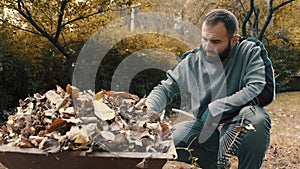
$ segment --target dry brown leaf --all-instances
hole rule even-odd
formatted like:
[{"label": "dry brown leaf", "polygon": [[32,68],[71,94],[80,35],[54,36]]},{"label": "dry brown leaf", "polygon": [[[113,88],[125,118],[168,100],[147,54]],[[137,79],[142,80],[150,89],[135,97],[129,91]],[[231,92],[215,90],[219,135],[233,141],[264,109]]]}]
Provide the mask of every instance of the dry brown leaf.
[{"label": "dry brown leaf", "polygon": [[69,103],[70,99],[70,95],[69,94],[67,95],[61,100],[57,103],[55,107],[57,111],[58,110],[67,108],[68,105],[67,104]]},{"label": "dry brown leaf", "polygon": [[63,100],[63,98],[58,94],[56,92],[52,90],[51,90],[45,93],[46,98],[51,102],[51,103],[55,105],[62,102]]},{"label": "dry brown leaf", "polygon": [[46,129],[48,132],[52,132],[64,127],[66,127],[67,122],[60,118],[55,119],[53,122],[52,122],[50,126],[46,127]]},{"label": "dry brown leaf", "polygon": [[109,131],[101,131],[100,133],[102,137],[106,140],[114,141],[113,140],[115,139],[115,134]]},{"label": "dry brown leaf", "polygon": [[145,169],[149,168],[149,162],[147,158],[145,158],[135,166],[140,169]]},{"label": "dry brown leaf", "polygon": [[66,90],[69,95],[71,95],[71,97],[76,99],[77,98],[79,97],[80,90],[79,89],[75,87],[70,85],[69,83],[66,87]]},{"label": "dry brown leaf", "polygon": [[40,93],[35,93],[34,96],[35,99],[39,101],[40,101],[46,98],[45,95],[41,95]]},{"label": "dry brown leaf", "polygon": [[116,135],[114,141],[113,142],[118,145],[121,144],[127,144],[128,142],[128,140],[124,133],[120,133]]},{"label": "dry brown leaf", "polygon": [[110,120],[114,118],[115,118],[115,111],[108,106],[104,103],[101,101],[99,101],[95,100],[94,102],[93,100],[94,106],[94,112],[97,117],[104,121],[106,120]]}]

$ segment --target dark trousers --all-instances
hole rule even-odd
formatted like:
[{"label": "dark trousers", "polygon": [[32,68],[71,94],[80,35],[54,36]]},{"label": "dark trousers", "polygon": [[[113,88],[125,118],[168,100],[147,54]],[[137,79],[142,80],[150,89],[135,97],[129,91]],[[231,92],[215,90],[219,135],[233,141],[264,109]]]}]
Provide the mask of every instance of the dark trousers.
[{"label": "dark trousers", "polygon": [[[196,162],[197,162],[200,167],[204,169],[217,169],[218,153],[222,147],[219,147],[221,139],[226,131],[233,126],[237,126],[237,123],[232,123],[240,121],[241,117],[245,118],[244,120],[248,123],[253,125],[256,131],[250,130],[246,133],[241,135],[241,138],[237,141],[239,142],[238,146],[232,155],[238,156],[238,169],[258,169],[261,167],[266,151],[268,148],[270,140],[270,135],[271,123],[270,118],[266,111],[262,107],[252,106],[247,106],[240,110],[239,114],[232,119],[226,121],[222,123],[224,126],[220,129],[216,129],[215,131],[209,139],[203,143],[199,143],[197,138],[198,138],[203,127],[203,123],[201,120],[187,121],[179,123],[174,126],[175,129],[173,133],[175,146],[177,147],[178,160],[185,162],[190,163],[197,158]],[[193,151],[188,151],[183,148],[188,148]]]}]

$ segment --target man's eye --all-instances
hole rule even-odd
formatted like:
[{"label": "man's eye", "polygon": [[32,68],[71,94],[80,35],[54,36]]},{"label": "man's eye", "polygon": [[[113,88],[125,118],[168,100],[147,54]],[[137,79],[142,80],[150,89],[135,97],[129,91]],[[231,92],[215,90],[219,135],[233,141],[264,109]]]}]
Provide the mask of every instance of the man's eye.
[{"label": "man's eye", "polygon": [[211,43],[216,44],[221,42],[218,40],[212,40]]}]

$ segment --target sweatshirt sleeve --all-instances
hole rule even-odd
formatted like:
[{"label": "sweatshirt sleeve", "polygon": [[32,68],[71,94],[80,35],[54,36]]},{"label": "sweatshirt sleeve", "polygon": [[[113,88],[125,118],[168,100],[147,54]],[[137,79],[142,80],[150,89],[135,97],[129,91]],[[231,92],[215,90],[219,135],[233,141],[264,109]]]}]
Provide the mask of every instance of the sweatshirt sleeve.
[{"label": "sweatshirt sleeve", "polygon": [[236,111],[242,107],[248,105],[253,105],[264,106],[272,102],[274,98],[275,93],[274,88],[274,80],[273,69],[270,61],[267,56],[267,53],[263,46],[256,44],[255,46],[245,49],[242,54],[244,54],[247,59],[247,63],[245,65],[245,74],[242,78],[242,89],[233,94],[229,96],[216,100],[212,102],[208,105],[209,110],[213,116],[217,116],[219,114],[224,113],[228,113]]},{"label": "sweatshirt sleeve", "polygon": [[148,109],[152,111],[158,112],[162,112],[166,105],[171,101],[173,97],[179,90],[176,82],[170,74],[171,73],[167,72],[167,78],[164,80],[160,82],[162,83],[158,85],[151,91],[146,100],[146,104]]},{"label": "sweatshirt sleeve", "polygon": [[248,103],[252,105],[265,106],[271,103],[275,98],[275,81],[274,72],[271,60],[268,58],[268,54],[267,51],[264,46],[263,43],[256,39],[252,38],[248,38],[248,40],[256,43],[261,49],[261,57],[264,63],[265,71],[265,80],[266,84],[264,88],[260,94],[252,100]]},{"label": "sweatshirt sleeve", "polygon": [[198,91],[196,77],[193,72],[194,68],[197,58],[195,54],[197,50],[193,50],[195,51],[185,53],[182,57],[180,62],[172,69],[167,71],[166,75],[166,79],[161,81],[161,83],[152,90],[148,96],[146,100],[146,104],[148,109],[152,111],[161,112],[169,102],[171,102],[174,95],[184,91],[188,92],[190,90],[195,91],[193,92],[200,93],[196,91]]}]

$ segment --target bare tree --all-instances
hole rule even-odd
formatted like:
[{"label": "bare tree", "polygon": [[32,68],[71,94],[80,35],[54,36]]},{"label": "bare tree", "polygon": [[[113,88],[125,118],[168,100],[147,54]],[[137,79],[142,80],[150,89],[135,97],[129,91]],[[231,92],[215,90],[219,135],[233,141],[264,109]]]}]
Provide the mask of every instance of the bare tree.
[{"label": "bare tree", "polygon": [[[251,34],[251,36],[260,39],[258,40],[262,40],[264,36],[264,34],[268,26],[272,19],[274,12],[284,6],[296,0],[290,0],[284,1],[278,5],[274,7],[273,4],[273,0],[268,0],[268,11],[266,19],[261,29],[259,30],[259,22],[260,9],[255,5],[254,0],[250,0],[250,8],[246,14],[244,19],[242,23],[242,32],[243,36],[247,36],[247,30],[246,26],[248,22],[250,28]],[[251,16],[254,15],[253,23],[251,20]],[[241,1],[242,0],[239,0],[239,1],[244,9],[245,10]]]}]

